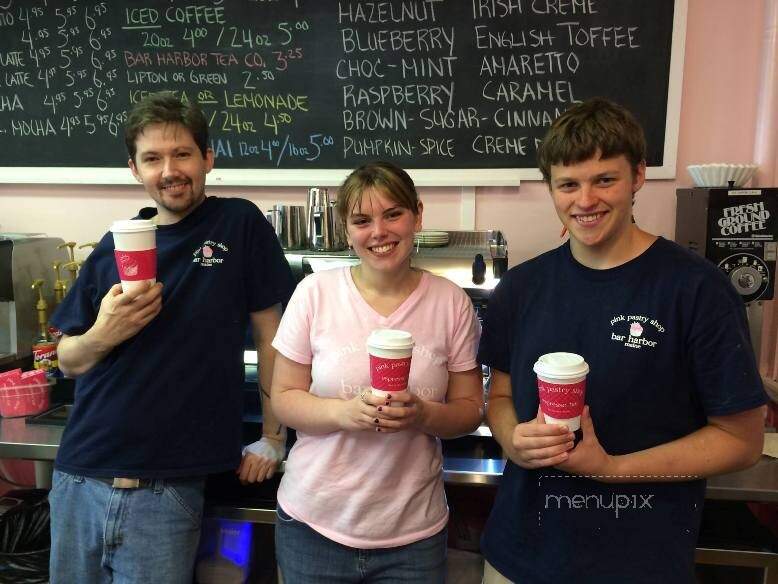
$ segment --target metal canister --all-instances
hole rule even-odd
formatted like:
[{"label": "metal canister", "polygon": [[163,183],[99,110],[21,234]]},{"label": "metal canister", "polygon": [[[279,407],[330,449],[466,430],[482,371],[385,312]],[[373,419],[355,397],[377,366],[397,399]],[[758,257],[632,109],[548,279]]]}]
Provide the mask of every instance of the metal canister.
[{"label": "metal canister", "polygon": [[280,220],[281,224],[280,233],[280,238],[281,244],[284,249],[292,250],[303,249],[307,248],[306,219],[304,206],[298,205],[276,205],[280,213]]}]

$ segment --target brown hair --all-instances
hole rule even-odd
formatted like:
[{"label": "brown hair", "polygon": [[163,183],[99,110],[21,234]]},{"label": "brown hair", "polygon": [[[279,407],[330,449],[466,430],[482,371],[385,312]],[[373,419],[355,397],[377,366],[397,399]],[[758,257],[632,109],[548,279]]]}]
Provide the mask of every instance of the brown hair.
[{"label": "brown hair", "polygon": [[585,161],[593,157],[599,151],[601,158],[606,159],[624,155],[631,164],[633,173],[637,172],[638,166],[646,159],[646,143],[643,129],[629,110],[604,98],[592,98],[571,107],[555,120],[548,130],[538,150],[537,156],[538,166],[546,183],[550,183],[551,175],[551,166],[559,164],[568,165]]},{"label": "brown hair", "polygon": [[130,157],[134,162],[137,151],[136,142],[138,136],[143,133],[147,126],[155,124],[180,124],[189,130],[203,157],[207,155],[209,138],[207,121],[199,106],[192,102],[184,103],[170,91],[162,91],[147,95],[130,110],[125,125],[125,144]]},{"label": "brown hair", "polygon": [[344,226],[349,214],[354,209],[360,206],[364,192],[372,187],[379,190],[401,207],[411,210],[414,214],[418,214],[419,197],[412,179],[404,170],[389,162],[383,161],[375,161],[363,165],[352,171],[339,188],[337,199],[337,210],[339,218]]}]

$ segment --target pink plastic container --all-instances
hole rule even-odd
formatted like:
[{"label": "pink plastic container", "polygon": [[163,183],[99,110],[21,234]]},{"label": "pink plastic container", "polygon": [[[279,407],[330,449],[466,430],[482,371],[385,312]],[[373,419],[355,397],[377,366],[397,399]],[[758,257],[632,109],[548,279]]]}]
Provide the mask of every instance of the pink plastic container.
[{"label": "pink plastic container", "polygon": [[44,371],[40,370],[30,371],[22,373],[19,369],[0,374],[0,417],[16,417],[34,415],[47,410],[50,406],[50,387]]}]

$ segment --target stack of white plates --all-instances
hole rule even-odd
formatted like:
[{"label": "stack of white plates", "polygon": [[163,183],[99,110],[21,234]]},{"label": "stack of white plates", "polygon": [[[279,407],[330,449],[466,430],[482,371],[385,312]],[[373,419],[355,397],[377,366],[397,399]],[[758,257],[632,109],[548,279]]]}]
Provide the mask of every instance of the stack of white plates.
[{"label": "stack of white plates", "polygon": [[436,231],[424,230],[415,234],[414,239],[415,244],[421,247],[440,247],[448,245],[449,241],[449,236],[448,232],[442,231]]}]

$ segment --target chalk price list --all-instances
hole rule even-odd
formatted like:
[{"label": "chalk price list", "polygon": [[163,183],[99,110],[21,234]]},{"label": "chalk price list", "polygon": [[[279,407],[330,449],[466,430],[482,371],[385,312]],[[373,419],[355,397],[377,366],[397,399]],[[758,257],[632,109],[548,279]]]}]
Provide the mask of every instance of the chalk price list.
[{"label": "chalk price list", "polygon": [[[141,51],[125,51],[123,56],[126,69],[130,103],[134,103],[152,90],[174,87],[182,100],[195,100],[203,107],[214,135],[212,146],[217,157],[232,158],[256,158],[279,165],[287,158],[298,158],[309,162],[318,159],[322,150],[333,146],[333,137],[314,133],[303,140],[292,138],[290,130],[312,107],[306,91],[295,92],[288,89],[304,83],[294,80],[302,77],[296,68],[307,59],[306,50],[299,44],[310,35],[311,23],[293,12],[289,20],[274,21],[262,17],[264,3],[257,3],[257,20],[266,24],[254,26],[250,23],[235,25],[226,6],[214,1],[214,6],[172,6],[165,8],[127,8],[124,29],[138,33]],[[284,90],[275,90],[276,81],[283,81]]]},{"label": "chalk price list", "polygon": [[143,0],[122,3],[105,0],[0,0],[0,134],[12,141],[7,165],[116,166],[123,154],[122,131],[129,109],[152,91],[171,90],[180,100],[200,104],[211,127],[211,145],[223,168],[350,168],[370,159],[391,159],[410,168],[531,168],[534,164],[537,145],[549,123],[570,105],[593,95],[610,96],[639,112],[657,150],[652,157],[661,159],[665,117],[661,101],[668,94],[673,0],[654,0],[650,7],[638,0]]},{"label": "chalk price list", "polygon": [[[568,107],[582,98],[576,88],[576,76],[587,60],[596,58],[596,50],[627,51],[640,49],[639,27],[627,24],[601,25],[588,23],[600,13],[602,1],[598,0],[517,0],[513,1],[473,0],[472,8],[474,45],[480,56],[479,73],[482,100],[494,106],[489,117],[492,132],[476,136],[472,144],[473,151],[487,155],[500,154],[523,156],[535,151],[540,141],[537,129],[546,127]],[[532,17],[537,25],[518,30],[499,25],[502,19],[513,16]]]},{"label": "chalk price list", "polygon": [[0,112],[14,112],[7,126],[0,128],[0,133],[16,136],[45,136],[61,134],[68,136],[75,130],[90,134],[103,130],[117,136],[125,114],[116,104],[117,92],[114,85],[118,77],[118,52],[107,45],[113,31],[108,24],[109,7],[107,2],[57,7],[30,6],[26,3],[9,2],[6,10],[0,9],[0,35],[5,30],[21,31],[14,50],[0,51],[0,68],[5,89],[0,95]]},{"label": "chalk price list", "polygon": [[[588,24],[599,15],[601,0],[471,0],[469,8],[470,30],[463,34],[461,24],[449,25],[448,14],[453,4],[447,0],[421,0],[397,3],[358,1],[338,3],[338,22],[343,58],[336,63],[335,76],[341,83],[342,104],[343,150],[345,156],[453,159],[467,149],[467,157],[514,156],[533,156],[544,127],[579,98],[575,77],[587,60],[595,60],[597,50],[619,51],[640,49],[639,26]],[[462,79],[462,66],[472,73],[473,84],[481,90],[456,85],[455,78]],[[520,29],[514,25],[516,17],[533,24]]]}]

